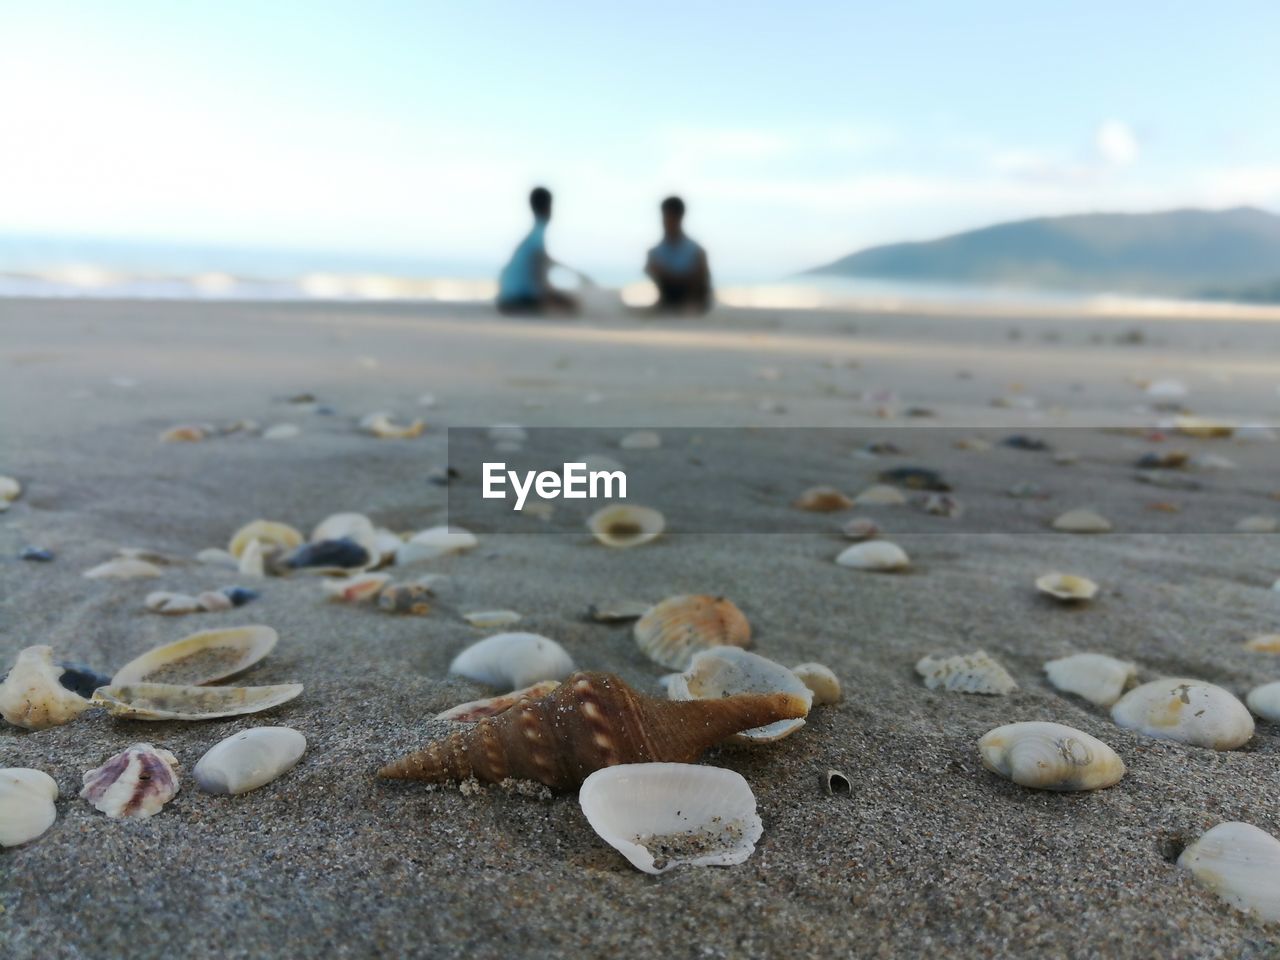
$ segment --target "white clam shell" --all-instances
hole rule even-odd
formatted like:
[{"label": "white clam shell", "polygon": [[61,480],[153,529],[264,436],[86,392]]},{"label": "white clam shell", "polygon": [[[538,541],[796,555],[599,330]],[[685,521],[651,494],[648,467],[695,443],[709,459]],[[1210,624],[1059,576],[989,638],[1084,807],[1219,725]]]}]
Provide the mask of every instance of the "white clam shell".
[{"label": "white clam shell", "polygon": [[614,548],[628,548],[650,542],[660,536],[665,529],[665,519],[662,513],[652,508],[622,504],[604,507],[592,514],[587,521],[587,526],[598,542]]},{"label": "white clam shell", "polygon": [[262,625],[249,625],[233,628],[201,631],[151,650],[135,658],[119,670],[112,678],[113,685],[147,682],[198,686],[226,679],[246,670],[267,656],[276,646],[279,636],[273,628]]},{"label": "white clam shell", "polygon": [[1206,748],[1227,750],[1242,746],[1254,734],[1254,721],[1247,708],[1229,691],[1205,681],[1182,678],[1166,678],[1144,684],[1128,692],[1111,709],[1112,720],[1118,725],[1158,739],[1171,739]]},{"label": "white clam shell", "polygon": [[179,790],[178,763],[176,757],[168,751],[140,742],[115,755],[99,768],[85,772],[80,796],[110,818],[147,818],[158,812]]},{"label": "white clam shell", "polygon": [[[786,692],[802,696],[810,706],[813,701],[813,693],[800,678],[783,665],[735,646],[719,646],[694,654],[688,669],[683,673],[670,676],[666,684],[668,698],[674,700],[716,700],[737,694]],[[806,724],[803,718],[781,720],[764,726],[741,731],[729,739],[734,742],[748,744],[768,743],[788,736]]]},{"label": "white clam shell", "polygon": [[1080,696],[1098,706],[1109,707],[1116,702],[1136,675],[1137,669],[1135,664],[1098,653],[1081,653],[1047,662],[1044,667],[1050,683],[1058,690]]},{"label": "white clam shell", "polygon": [[1251,824],[1236,821],[1218,824],[1185,849],[1177,860],[1178,866],[1188,870],[1197,880],[1236,908],[1253,914],[1263,921],[1272,922],[1280,921],[1280,840]]},{"label": "white clam shell", "polygon": [[537,634],[521,632],[511,632],[494,635],[469,646],[459,653],[450,664],[450,671],[481,683],[507,690],[523,688],[543,680],[562,680],[576,669],[569,654],[554,640]]},{"label": "white clam shell", "polygon": [[90,707],[89,701],[61,685],[59,679],[64,671],[52,661],[52,648],[46,645],[37,645],[23,649],[0,687],[0,716],[10,723],[26,729],[39,730],[67,723]]},{"label": "white clam shell", "polygon": [[1255,715],[1274,723],[1280,723],[1280,681],[1264,684],[1254,688],[1246,696],[1246,703],[1248,707]]},{"label": "white clam shell", "polygon": [[849,568],[872,571],[889,572],[899,571],[907,568],[910,563],[909,557],[903,549],[890,541],[880,540],[871,540],[848,547],[837,556],[836,563]]},{"label": "white clam shell", "polygon": [[818,705],[838,703],[842,698],[842,692],[839,680],[835,673],[824,665],[813,662],[806,662],[793,667],[792,671],[813,693],[813,704]]},{"label": "white clam shell", "polygon": [[1086,601],[1092,599],[1098,591],[1098,584],[1080,575],[1055,572],[1040,576],[1035,582],[1037,589],[1061,601]]},{"label": "white clam shell", "polygon": [[284,726],[266,726],[252,728],[229,736],[208,750],[195,765],[193,775],[200,787],[207,792],[218,794],[240,794],[256,789],[278,778],[297,764],[306,750],[306,738],[298,731]]},{"label": "white clam shell", "polygon": [[28,768],[0,768],[0,846],[9,847],[25,843],[43,834],[56,820],[56,809],[54,803],[58,796],[58,789],[54,780],[42,771]]},{"label": "white clam shell", "polygon": [[1068,726],[1050,722],[1022,722],[1005,725],[991,730],[977,742],[983,764],[990,770],[1022,786],[1055,791],[1093,790],[1112,786],[1124,776],[1126,766],[1110,746],[1093,736]]},{"label": "white clam shell", "polygon": [[1075,509],[1062,514],[1055,519],[1052,525],[1054,529],[1064,532],[1079,533],[1098,533],[1109,532],[1112,528],[1111,523],[1099,514],[1091,510],[1085,509]]},{"label": "white clam shell", "polygon": [[945,691],[989,695],[1005,695],[1017,689],[1017,684],[1004,667],[981,649],[970,654],[942,657],[926,656],[918,661],[915,668],[923,678],[927,689],[936,689],[940,687]]},{"label": "white clam shell", "polygon": [[745,779],[734,771],[702,765],[666,763],[641,763],[610,766],[593,772],[584,782],[579,793],[580,807],[595,832],[642,871],[656,875],[680,865],[733,865],[747,860],[763,831],[754,796]]},{"label": "white clam shell", "polygon": [[398,546],[395,553],[395,563],[401,565],[434,559],[442,556],[475,548],[478,544],[478,540],[474,534],[460,527],[439,526],[420,531]]},{"label": "white clam shell", "polygon": [[295,683],[246,687],[199,686],[156,683],[113,684],[94,691],[92,705],[105,707],[110,715],[145,720],[205,720],[256,713],[284,704],[302,693],[304,685]]},{"label": "white clam shell", "polygon": [[118,557],[94,567],[84,572],[83,576],[90,579],[124,580],[162,577],[162,570],[153,563],[143,560],[125,557]]}]

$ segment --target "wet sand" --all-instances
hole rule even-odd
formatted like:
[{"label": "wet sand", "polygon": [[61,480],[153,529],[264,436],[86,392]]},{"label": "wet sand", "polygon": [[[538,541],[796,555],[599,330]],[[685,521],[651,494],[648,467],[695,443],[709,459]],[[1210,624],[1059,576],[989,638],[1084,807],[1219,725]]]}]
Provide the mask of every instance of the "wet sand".
[{"label": "wet sand", "polygon": [[[0,520],[0,659],[38,642],[107,673],[153,645],[213,627],[265,622],[282,636],[251,682],[304,682],[301,698],[264,716],[194,724],[112,720],[97,710],[50,731],[0,730],[0,766],[36,766],[59,782],[58,821],[40,840],[0,853],[0,938],[9,957],[556,956],[575,951],[676,957],[1006,955],[1197,958],[1274,956],[1277,934],[1219,900],[1172,863],[1182,846],[1216,823],[1239,819],[1280,835],[1274,799],[1280,732],[1262,721],[1247,747],[1224,754],[1140,737],[1044,681],[1044,660],[1089,649],[1137,661],[1145,678],[1179,673],[1210,680],[1238,693],[1280,676],[1280,659],[1242,649],[1245,637],[1279,629],[1280,539],[1227,533],[1242,516],[1280,513],[1276,444],[1183,440],[1161,446],[1110,428],[1155,420],[1138,381],[1181,378],[1195,412],[1276,423],[1279,329],[1263,323],[1001,317],[997,319],[725,311],[688,325],[610,316],[563,323],[501,322],[484,309],[455,307],[0,301],[0,473],[19,477],[26,492]],[[729,595],[749,616],[759,652],[787,664],[819,660],[841,676],[845,701],[814,710],[800,732],[762,750],[714,750],[705,760],[743,773],[756,795],[765,835],[743,865],[642,875],[591,831],[571,794],[544,801],[491,788],[475,795],[373,778],[374,769],[446,730],[433,714],[487,691],[445,672],[456,651],[486,634],[460,619],[465,610],[508,608],[524,615],[519,627],[556,638],[582,668],[608,670],[653,693],[663,671],[638,652],[627,627],[589,622],[586,606],[605,597],[651,601],[689,591]],[[933,411],[918,423],[999,437],[1071,426],[1072,466],[1026,450],[954,451],[941,433],[898,457],[857,458],[848,450],[743,462],[758,497],[741,504],[741,534],[672,535],[631,551],[607,551],[584,534],[483,535],[478,549],[393,574],[447,573],[432,614],[410,618],[326,602],[314,577],[258,581],[194,563],[168,567],[160,580],[95,583],[80,574],[128,545],[190,557],[260,516],[308,529],[331,512],[356,510],[397,531],[445,522],[445,490],[428,479],[446,460],[444,427],[496,424],[629,427],[838,426],[867,432],[914,425],[909,407]],[[835,566],[840,515],[794,513],[794,533],[750,534],[805,488],[823,482],[856,493],[888,466],[931,466],[953,479],[956,496],[994,532],[961,534],[907,506],[873,514],[914,559],[909,574],[873,576]],[[1071,724],[1111,743],[1130,769],[1117,787],[1085,795],[1030,792],[983,770],[973,743],[993,725],[1034,718]],[[77,797],[81,774],[138,739],[172,750],[183,764],[183,790],[159,815],[141,822],[111,822]],[[188,774],[205,749],[232,732],[265,723],[289,724],[308,736],[307,756],[284,778],[239,798],[202,794]],[[912,667],[922,654],[979,649],[1002,661],[1021,686],[1012,696],[987,698],[926,691]],[[1232,458],[1239,470],[1193,475],[1201,490],[1148,488],[1132,481],[1136,456],[1173,445]],[[235,611],[168,618],[143,611],[142,598],[155,588],[194,593],[235,583],[261,588],[263,597]],[[193,444],[158,444],[158,432],[180,422],[241,420],[301,427],[292,441],[238,434]],[[1046,520],[1084,504],[1118,520],[1141,515],[1143,532],[1087,537],[1048,532]],[[1085,574],[1103,585],[1093,604],[1067,609],[1035,593],[1033,577],[1057,568]],[[355,425],[376,409],[429,420],[417,440],[375,440]],[[826,797],[818,776],[833,766],[851,777],[852,797]],[[1023,501],[1004,494],[1014,482],[1038,483],[1049,498]],[[304,391],[336,411],[326,417],[282,399]],[[51,565],[14,559],[28,543],[55,551]],[[1144,510],[1150,502],[1174,502],[1178,513]]]}]

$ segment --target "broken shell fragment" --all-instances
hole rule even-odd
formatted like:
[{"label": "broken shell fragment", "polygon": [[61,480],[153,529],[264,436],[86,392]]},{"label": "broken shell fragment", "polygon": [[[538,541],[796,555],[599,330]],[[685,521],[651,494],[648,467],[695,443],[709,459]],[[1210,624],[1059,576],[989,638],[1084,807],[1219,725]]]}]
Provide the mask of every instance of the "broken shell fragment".
[{"label": "broken shell fragment", "polygon": [[426,615],[430,613],[430,598],[434,596],[432,588],[426,583],[420,581],[415,583],[401,584],[393,584],[384,588],[378,596],[378,605],[381,610],[397,614]]},{"label": "broken shell fragment", "polygon": [[1093,790],[1112,786],[1125,775],[1125,766],[1113,749],[1097,738],[1065,725],[1049,722],[1023,722],[1005,725],[991,730],[978,741],[979,754],[986,768],[1024,787],[1057,791]]},{"label": "broken shell fragment", "polygon": [[485,629],[498,628],[513,625],[521,619],[521,615],[515,611],[505,610],[491,610],[487,611],[478,611],[462,614],[463,619],[472,626]]},{"label": "broken shell fragment", "polygon": [[950,518],[960,518],[964,512],[964,508],[960,501],[950,494],[944,493],[933,493],[925,497],[920,503],[920,507],[925,514]]},{"label": "broken shell fragment", "polygon": [[1253,637],[1246,641],[1244,645],[1245,649],[1253,651],[1272,653],[1280,653],[1280,634],[1266,634]]},{"label": "broken shell fragment", "polygon": [[853,505],[853,501],[838,489],[827,486],[819,486],[806,489],[792,504],[798,509],[815,512],[834,512],[847,509]]},{"label": "broken shell fragment", "polygon": [[379,412],[364,417],[360,423],[360,427],[378,438],[391,439],[408,439],[418,437],[425,430],[425,422],[419,419],[405,425],[396,425],[387,413]]},{"label": "broken shell fragment", "polygon": [[[668,697],[673,700],[717,700],[743,693],[786,693],[812,704],[813,692],[791,671],[781,664],[734,646],[720,646],[695,654],[687,670],[670,678],[667,687]],[[806,723],[802,716],[739,732],[731,738],[734,742],[749,744],[767,743],[789,736]]]},{"label": "broken shell fragment", "polygon": [[639,763],[607,767],[592,774],[583,782],[579,795],[580,807],[595,832],[641,871],[656,875],[678,866],[735,865],[748,859],[764,829],[756,810],[755,797],[745,779],[735,771],[702,765],[671,763]]},{"label": "broken shell fragment", "polygon": [[829,797],[841,794],[852,796],[852,783],[850,778],[841,771],[834,769],[828,769],[822,777],[821,780],[824,791]]},{"label": "broken shell fragment", "polygon": [[247,687],[198,686],[157,683],[124,684],[114,683],[95,691],[92,701],[93,705],[105,707],[110,715],[143,720],[206,720],[261,712],[289,702],[302,693],[303,685],[294,683]]},{"label": "broken shell fragment", "polygon": [[615,505],[602,508],[591,515],[587,521],[587,526],[597,541],[607,546],[617,548],[628,548],[650,542],[662,534],[665,528],[665,517],[658,511],[644,506]]},{"label": "broken shell fragment", "polygon": [[156,748],[148,743],[138,742],[111,758],[99,768],[85,772],[80,796],[110,818],[147,818],[159,812],[165,803],[179,792],[178,763],[176,757],[168,751]]},{"label": "broken shell fragment", "polygon": [[208,750],[197,763],[192,772],[201,789],[214,794],[235,795],[256,789],[280,777],[298,763],[306,749],[306,738],[298,731],[284,726],[265,726],[252,728],[229,736]]},{"label": "broken shell fragment", "polygon": [[1280,841],[1270,834],[1248,823],[1236,821],[1218,824],[1185,849],[1177,860],[1178,866],[1188,870],[1197,880],[1233,906],[1267,922],[1280,922]]},{"label": "broken shell fragment", "polygon": [[55,801],[59,792],[55,781],[42,771],[29,768],[0,768],[0,847],[12,847],[28,842],[44,834],[56,819]]},{"label": "broken shell fragment", "polygon": [[390,581],[390,575],[378,573],[367,573],[348,578],[335,578],[322,581],[322,587],[325,593],[330,599],[342,602],[355,603],[366,601],[377,597]]},{"label": "broken shell fragment", "polygon": [[10,723],[26,729],[40,730],[70,722],[91,706],[90,702],[60,682],[65,669],[52,661],[52,648],[46,645],[37,645],[26,648],[19,653],[17,660],[0,686],[0,716]]},{"label": "broken shell fragment", "polygon": [[885,506],[902,505],[907,502],[906,497],[898,488],[884,484],[876,484],[859,493],[854,499],[854,503],[861,506]]},{"label": "broken shell fragment", "polygon": [[906,569],[910,564],[910,559],[901,547],[889,541],[873,540],[848,547],[835,558],[837,564],[848,568],[882,572],[894,572]]},{"label": "broken shell fragment", "polygon": [[437,526],[417,533],[398,547],[395,554],[395,564],[402,565],[432,559],[454,553],[472,549],[478,545],[478,539],[471,532],[459,527]]},{"label": "broken shell fragment", "polygon": [[274,629],[263,625],[249,625],[225,629],[201,631],[151,650],[130,661],[115,674],[111,684],[161,683],[199,686],[224,680],[248,669],[270,653],[278,641],[278,634]]},{"label": "broken shell fragment", "polygon": [[533,633],[512,632],[494,635],[469,646],[459,653],[450,664],[449,672],[463,676],[481,683],[507,690],[522,688],[543,680],[561,680],[574,670],[574,664],[568,653],[557,643],[549,638]]},{"label": "broken shell fragment", "polygon": [[1098,591],[1098,584],[1086,578],[1078,575],[1054,572],[1039,577],[1035,582],[1037,589],[1061,601],[1086,601],[1092,599]]},{"label": "broken shell fragment", "polygon": [[593,620],[604,623],[613,623],[634,620],[642,616],[653,606],[649,603],[640,601],[629,601],[625,600],[615,601],[610,600],[591,604],[588,608],[588,616]]},{"label": "broken shell fragment", "polygon": [[674,670],[687,669],[696,653],[718,646],[749,647],[751,640],[750,624],[739,608],[727,598],[707,595],[677,595],[664,600],[647,611],[634,625],[633,634],[638,647],[654,662]]},{"label": "broken shell fragment", "polygon": [[474,723],[485,718],[499,715],[517,704],[524,699],[536,700],[548,695],[560,685],[559,680],[545,680],[511,692],[464,703],[437,714],[436,718],[462,723]]},{"label": "broken shell fragment", "polygon": [[1254,688],[1246,696],[1246,703],[1249,709],[1256,715],[1273,723],[1280,723],[1280,682],[1271,682]]},{"label": "broken shell fragment", "polygon": [[1106,519],[1094,511],[1085,509],[1075,509],[1062,514],[1055,519],[1052,524],[1054,529],[1064,532],[1087,534],[1109,532],[1112,528],[1111,523]]},{"label": "broken shell fragment", "polygon": [[1158,739],[1168,739],[1217,750],[1229,750],[1244,745],[1254,734],[1254,721],[1247,708],[1229,691],[1208,682],[1183,678],[1166,678],[1141,685],[1125,694],[1111,709],[1112,720],[1118,725]]},{"label": "broken shell fragment", "polygon": [[813,692],[815,705],[823,705],[837,703],[843,698],[839,680],[833,671],[820,663],[806,662],[793,667],[792,672]]},{"label": "broken shell fragment", "polygon": [[1136,676],[1137,669],[1135,664],[1098,653],[1081,653],[1047,662],[1044,667],[1051,685],[1060,691],[1077,695],[1098,706],[1109,707],[1118,700]]},{"label": "broken shell fragment", "polygon": [[923,677],[926,687],[931,690],[940,688],[950,692],[990,695],[1007,695],[1017,688],[1017,684],[1004,667],[981,649],[970,654],[941,657],[926,656],[916,663],[915,669]]},{"label": "broken shell fragment", "polygon": [[84,572],[82,576],[92,579],[125,580],[148,578],[156,578],[162,576],[162,570],[152,562],[126,557],[118,557],[94,567]]},{"label": "broken shell fragment", "polygon": [[280,522],[264,520],[256,520],[242,527],[234,534],[229,543],[228,552],[238,560],[254,541],[264,545],[282,550],[292,550],[303,543],[302,534],[291,526]]}]

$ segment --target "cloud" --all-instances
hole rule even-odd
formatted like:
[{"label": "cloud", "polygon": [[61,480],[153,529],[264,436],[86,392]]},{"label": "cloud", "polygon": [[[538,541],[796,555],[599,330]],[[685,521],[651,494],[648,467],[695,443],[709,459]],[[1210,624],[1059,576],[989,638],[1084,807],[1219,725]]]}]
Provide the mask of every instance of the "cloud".
[{"label": "cloud", "polygon": [[1137,160],[1140,150],[1138,140],[1131,127],[1120,120],[1108,119],[1099,125],[1095,133],[1095,147],[1102,160],[1108,164],[1117,167],[1128,166]]}]

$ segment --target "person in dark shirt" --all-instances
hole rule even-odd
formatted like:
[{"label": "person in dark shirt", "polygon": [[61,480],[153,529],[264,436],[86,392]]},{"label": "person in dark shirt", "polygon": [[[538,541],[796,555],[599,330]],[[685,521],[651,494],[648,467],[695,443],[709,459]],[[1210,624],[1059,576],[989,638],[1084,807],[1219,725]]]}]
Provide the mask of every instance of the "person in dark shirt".
[{"label": "person in dark shirt", "polygon": [[654,308],[659,311],[702,315],[710,310],[713,302],[710,272],[706,252],[700,245],[686,235],[683,230],[685,204],[681,198],[672,195],[661,203],[663,237],[660,243],[649,250],[645,270],[657,287],[659,296]]}]

